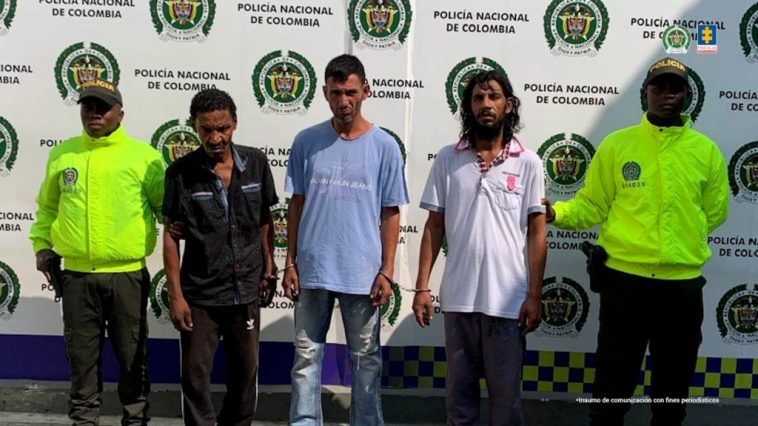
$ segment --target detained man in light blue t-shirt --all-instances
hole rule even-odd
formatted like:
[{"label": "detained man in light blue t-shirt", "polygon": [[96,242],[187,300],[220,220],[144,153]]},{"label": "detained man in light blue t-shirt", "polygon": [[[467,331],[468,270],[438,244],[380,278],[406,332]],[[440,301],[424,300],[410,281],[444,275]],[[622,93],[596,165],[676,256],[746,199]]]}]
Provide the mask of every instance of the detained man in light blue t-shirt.
[{"label": "detained man in light blue t-shirt", "polygon": [[335,300],[339,301],[350,358],[352,381],[350,424],[364,426],[383,425],[379,392],[382,364],[379,341],[379,310],[390,298],[399,228],[399,206],[408,203],[402,156],[394,138],[362,117],[361,105],[369,93],[363,66],[356,56],[342,55],[331,60],[326,68],[323,92],[333,114],[331,119],[301,131],[294,140],[288,163],[285,191],[292,194],[288,212],[288,249],[283,286],[286,296],[296,302],[295,315],[295,360],[292,372],[292,396],[289,425],[323,425],[320,394],[322,358]]}]

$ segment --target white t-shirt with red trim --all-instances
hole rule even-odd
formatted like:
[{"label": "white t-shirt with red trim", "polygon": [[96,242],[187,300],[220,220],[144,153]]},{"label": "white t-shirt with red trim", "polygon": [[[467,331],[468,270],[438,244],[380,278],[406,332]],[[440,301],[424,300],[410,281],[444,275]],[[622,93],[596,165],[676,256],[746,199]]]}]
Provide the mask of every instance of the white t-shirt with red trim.
[{"label": "white t-shirt with red trim", "polygon": [[440,301],[443,312],[478,312],[492,316],[516,319],[527,293],[528,277],[525,261],[525,250],[528,216],[533,213],[546,212],[540,201],[544,196],[544,178],[542,161],[533,151],[527,150],[514,136],[506,161],[492,167],[484,176],[480,172],[476,154],[465,141],[444,147],[439,151],[429,175],[420,205],[424,209],[444,213],[446,235],[448,248],[447,259],[440,290]]}]

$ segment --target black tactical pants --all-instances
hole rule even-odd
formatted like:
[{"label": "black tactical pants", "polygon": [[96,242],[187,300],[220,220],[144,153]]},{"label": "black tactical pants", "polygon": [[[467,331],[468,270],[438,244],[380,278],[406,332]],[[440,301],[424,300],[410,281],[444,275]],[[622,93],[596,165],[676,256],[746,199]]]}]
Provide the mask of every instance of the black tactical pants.
[{"label": "black tactical pants", "polygon": [[75,425],[98,425],[102,388],[102,352],[106,331],[112,343],[119,367],[118,395],[123,407],[122,425],[145,425],[149,420],[147,416],[149,386],[146,342],[148,333],[146,311],[150,281],[147,269],[138,271],[119,273],[86,273],[65,271],[62,278],[64,335],[71,382],[69,408],[69,415]]},{"label": "black tactical pants", "polygon": [[[702,339],[701,328],[703,317],[702,288],[706,280],[701,277],[685,280],[663,280],[640,277],[605,268],[604,285],[600,295],[600,324],[596,357],[596,371],[592,398],[607,398],[606,403],[593,403],[590,408],[591,426],[619,426],[624,424],[624,417],[631,405],[624,400],[632,397],[638,382],[643,359],[648,348],[651,359],[651,380],[650,397],[653,401],[662,400],[680,401],[687,398],[696,365],[698,349]],[[679,402],[655,403],[651,404],[652,414],[651,425],[671,426],[680,425],[686,416],[685,404]]]}]

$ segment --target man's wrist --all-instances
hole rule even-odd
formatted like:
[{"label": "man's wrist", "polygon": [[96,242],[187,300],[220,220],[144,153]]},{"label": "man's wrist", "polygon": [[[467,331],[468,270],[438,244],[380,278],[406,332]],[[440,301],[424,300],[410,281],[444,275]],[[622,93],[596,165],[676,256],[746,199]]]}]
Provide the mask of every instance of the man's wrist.
[{"label": "man's wrist", "polygon": [[393,279],[391,275],[386,273],[384,270],[380,269],[377,274],[377,275],[382,277],[387,280],[390,284],[395,285],[397,284]]}]

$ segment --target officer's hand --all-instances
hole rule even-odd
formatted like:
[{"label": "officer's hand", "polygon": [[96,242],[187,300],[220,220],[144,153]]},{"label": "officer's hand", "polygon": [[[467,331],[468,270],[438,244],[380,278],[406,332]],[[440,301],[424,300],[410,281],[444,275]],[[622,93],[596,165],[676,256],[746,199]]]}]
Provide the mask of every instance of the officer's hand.
[{"label": "officer's hand", "polygon": [[169,316],[175,328],[179,331],[184,331],[191,332],[193,329],[193,324],[191,316],[191,311],[185,299],[181,297],[170,299]]},{"label": "officer's hand", "polygon": [[277,284],[277,279],[276,275],[271,275],[263,278],[259,283],[259,297],[258,302],[260,307],[268,307],[272,302],[275,295]]},{"label": "officer's hand", "polygon": [[168,230],[172,238],[178,240],[183,238],[185,236],[183,235],[185,228],[185,224],[180,221],[176,221],[169,224]]},{"label": "officer's hand", "polygon": [[417,323],[423,328],[430,325],[432,318],[433,309],[432,302],[432,298],[430,292],[416,292],[413,301],[412,307]]},{"label": "officer's hand", "polygon": [[389,298],[392,293],[392,288],[390,280],[382,274],[377,274],[372,288],[370,294],[370,298],[372,306],[376,307],[381,306],[388,302]]},{"label": "officer's hand", "polygon": [[300,291],[299,280],[299,276],[296,264],[295,266],[290,267],[285,270],[284,274],[283,283],[282,283],[284,291],[285,297],[286,297],[294,302],[298,301]]},{"label": "officer's hand", "polygon": [[527,296],[526,300],[522,304],[519,315],[518,322],[518,326],[521,331],[522,337],[538,328],[541,318],[541,313],[540,298]]},{"label": "officer's hand", "polygon": [[36,267],[38,271],[42,272],[46,279],[49,284],[52,279],[51,271],[48,271],[47,264],[48,260],[58,255],[53,250],[49,249],[43,249],[36,253]]},{"label": "officer's hand", "polygon": [[555,212],[553,208],[552,207],[552,203],[546,198],[542,198],[541,201],[542,205],[544,205],[546,209],[546,222],[548,223],[552,223],[555,219]]}]

